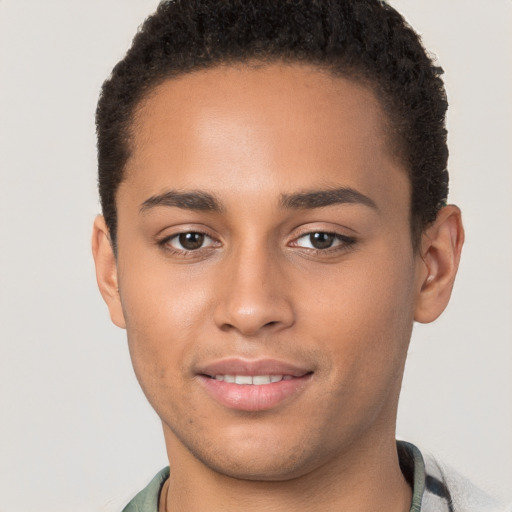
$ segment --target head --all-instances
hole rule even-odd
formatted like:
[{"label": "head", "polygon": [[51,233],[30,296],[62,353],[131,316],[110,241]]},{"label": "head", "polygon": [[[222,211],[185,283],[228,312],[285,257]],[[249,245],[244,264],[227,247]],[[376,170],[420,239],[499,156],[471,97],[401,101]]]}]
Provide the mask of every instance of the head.
[{"label": "head", "polygon": [[[126,55],[104,85],[97,112],[100,193],[104,216],[96,221],[93,242],[99,285],[115,324],[127,329],[131,357],[142,388],[162,420],[170,455],[242,479],[284,480],[318,469],[356,463],[357,456],[393,440],[398,395],[413,321],[432,322],[444,309],[450,296],[463,238],[458,208],[443,206],[447,192],[445,112],[446,100],[438,69],[433,66],[414,32],[394,10],[380,1],[165,1],[143,25]],[[229,382],[236,374],[243,382],[257,376],[262,385]]]}]

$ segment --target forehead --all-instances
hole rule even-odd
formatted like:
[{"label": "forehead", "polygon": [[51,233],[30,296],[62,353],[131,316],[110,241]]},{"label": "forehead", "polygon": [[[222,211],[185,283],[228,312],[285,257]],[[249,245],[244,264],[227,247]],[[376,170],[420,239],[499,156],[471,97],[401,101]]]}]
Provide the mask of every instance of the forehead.
[{"label": "forehead", "polygon": [[400,186],[408,188],[408,181],[387,139],[387,119],[377,98],[369,87],[350,79],[335,76],[314,66],[304,65],[273,64],[257,66],[240,65],[215,67],[167,80],[155,88],[139,105],[131,129],[131,155],[126,168],[127,182],[135,180],[148,196],[160,192],[163,187],[183,188],[224,187],[226,194],[235,189],[239,195],[243,188],[273,183],[282,190],[335,185],[352,186],[371,194],[372,189],[390,186],[388,172],[399,175]]}]

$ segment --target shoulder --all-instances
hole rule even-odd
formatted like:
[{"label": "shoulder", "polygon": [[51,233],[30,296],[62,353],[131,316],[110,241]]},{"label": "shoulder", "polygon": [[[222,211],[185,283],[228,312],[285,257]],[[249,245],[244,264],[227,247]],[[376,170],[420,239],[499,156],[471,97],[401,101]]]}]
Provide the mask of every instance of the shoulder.
[{"label": "shoulder", "polygon": [[413,497],[411,512],[512,512],[512,505],[507,506],[487,494],[451,468],[430,455],[422,452],[414,445],[398,440],[397,445],[400,464],[403,473],[413,489]]},{"label": "shoulder", "polygon": [[447,512],[512,512],[512,506],[508,506],[496,499],[479,488],[459,473],[443,463],[431,456],[425,454],[425,491],[422,510],[426,512],[438,510],[439,502],[443,487],[446,491],[446,507]]},{"label": "shoulder", "polygon": [[158,512],[159,497],[162,486],[165,481],[169,476],[169,467],[166,467],[156,474],[155,476],[146,487],[137,494],[125,507],[122,512]]}]

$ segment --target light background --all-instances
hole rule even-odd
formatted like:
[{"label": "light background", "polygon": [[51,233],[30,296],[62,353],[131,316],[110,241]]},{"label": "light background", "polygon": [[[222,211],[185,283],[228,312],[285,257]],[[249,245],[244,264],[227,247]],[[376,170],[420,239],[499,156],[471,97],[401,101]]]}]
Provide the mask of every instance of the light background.
[{"label": "light background", "polygon": [[[158,419],[145,400],[132,373],[124,332],[112,326],[96,288],[89,242],[92,220],[99,210],[95,186],[95,139],[93,115],[100,85],[118,59],[123,55],[139,23],[156,7],[156,0],[0,0],[0,512],[116,511],[166,463],[163,440]],[[468,237],[452,302],[444,316],[433,325],[415,327],[400,409],[398,435],[430,450],[486,488],[512,499],[512,30],[512,2],[508,0],[397,0],[390,2],[402,11],[443,65],[451,108],[449,113],[451,201],[462,206]]]}]

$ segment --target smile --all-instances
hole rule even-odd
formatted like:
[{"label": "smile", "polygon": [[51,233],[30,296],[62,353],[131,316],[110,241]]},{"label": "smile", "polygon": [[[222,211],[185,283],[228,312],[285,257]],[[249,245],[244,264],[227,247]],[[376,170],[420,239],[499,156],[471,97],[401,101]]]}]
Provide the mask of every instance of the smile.
[{"label": "smile", "polygon": [[219,405],[230,410],[254,412],[259,411],[266,411],[279,408],[298,398],[307,388],[311,382],[314,372],[305,366],[271,359],[265,359],[253,361],[237,358],[228,358],[198,367],[195,372],[197,380],[200,384],[208,397]]},{"label": "smile", "polygon": [[289,375],[258,375],[254,376],[244,375],[216,375],[211,377],[213,379],[230,383],[234,383],[240,385],[267,385],[273,383],[279,382],[283,380],[290,380],[295,378]]}]

